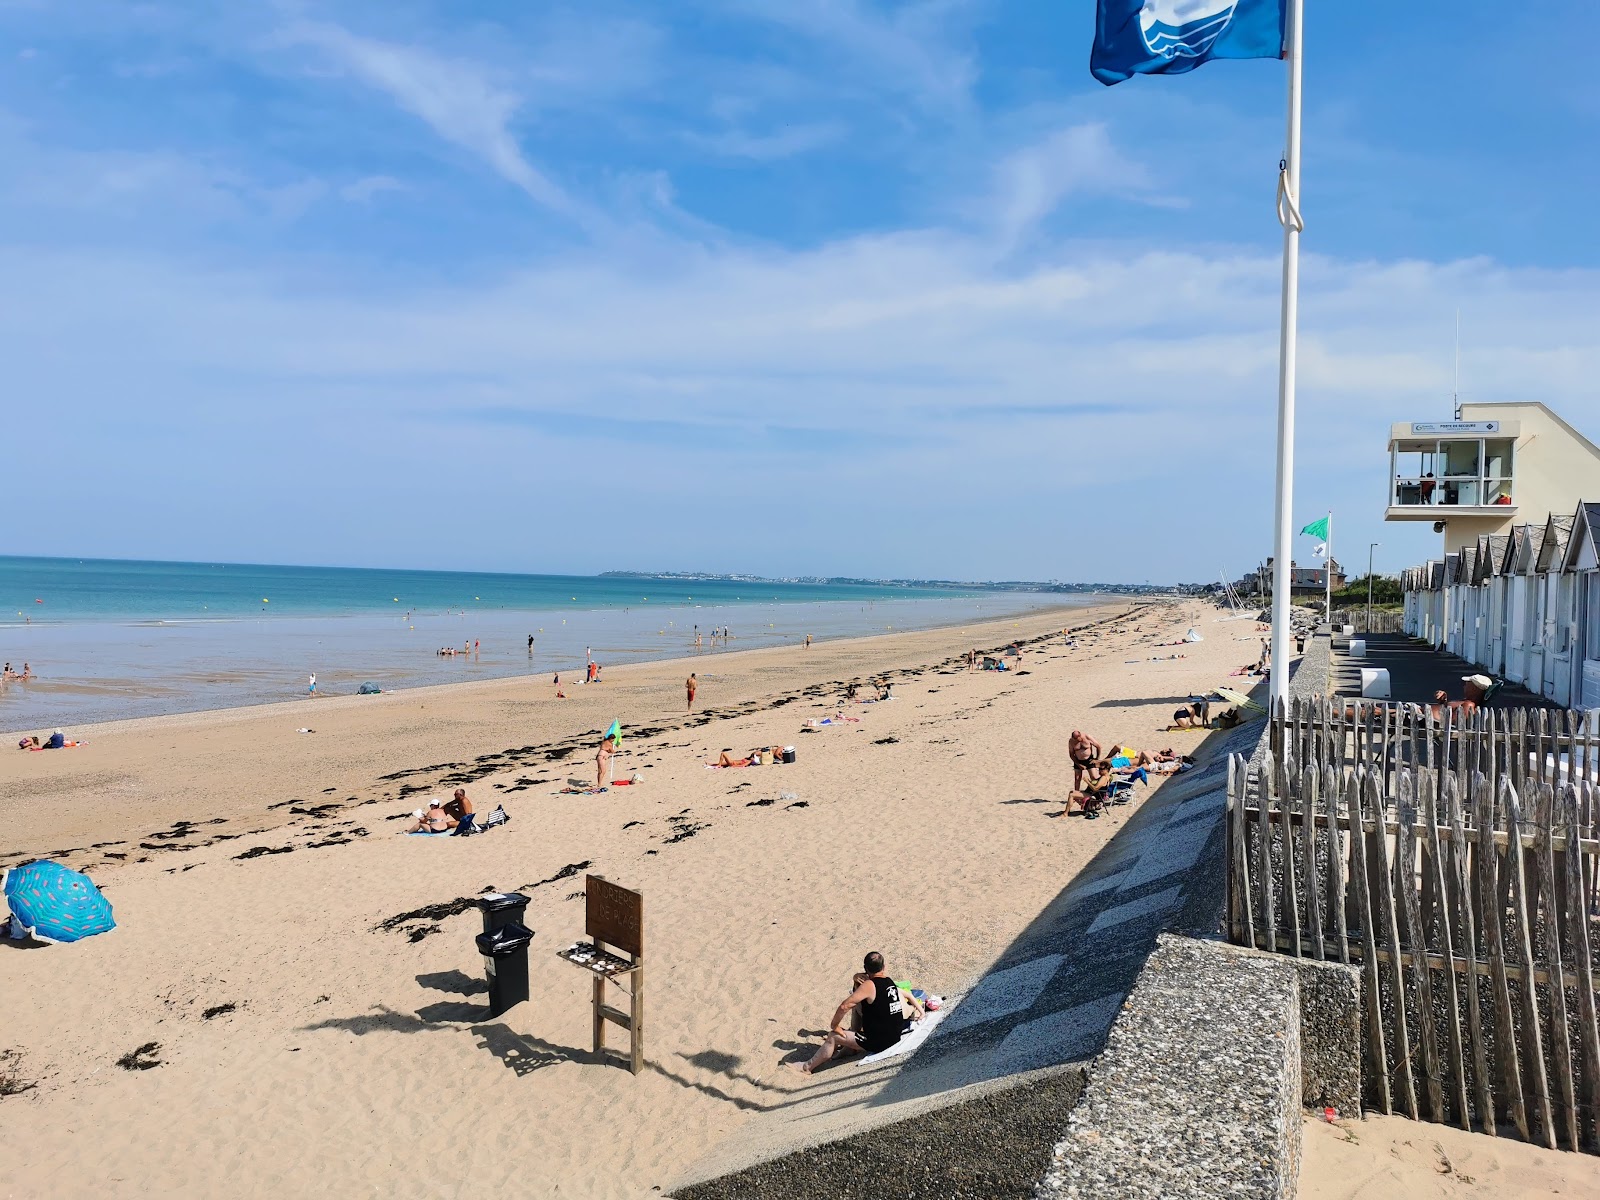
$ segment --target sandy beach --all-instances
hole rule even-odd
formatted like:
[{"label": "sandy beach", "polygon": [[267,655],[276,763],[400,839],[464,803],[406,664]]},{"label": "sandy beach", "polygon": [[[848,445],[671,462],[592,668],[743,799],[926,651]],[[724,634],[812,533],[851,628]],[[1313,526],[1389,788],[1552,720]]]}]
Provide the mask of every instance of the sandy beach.
[{"label": "sandy beach", "polygon": [[1411,1121],[1401,1117],[1371,1116],[1359,1121],[1338,1120],[1334,1125],[1309,1115],[1305,1121],[1300,1195],[1306,1200],[1385,1200],[1402,1197],[1424,1200],[1539,1200],[1555,1196],[1576,1197],[1600,1195],[1600,1159],[1590,1155],[1550,1150],[1506,1136],[1495,1138],[1449,1126]]},{"label": "sandy beach", "polygon": [[[1151,793],[1097,821],[1045,819],[1066,796],[1065,735],[1081,727],[1108,744],[1193,749],[1203,734],[1159,732],[1190,691],[1213,687],[1259,652],[1254,625],[1187,604],[1080,610],[992,624],[616,668],[558,701],[547,676],[119,723],[69,731],[87,744],[57,753],[8,752],[0,797],[5,863],[45,854],[91,872],[117,908],[118,930],[72,947],[0,948],[0,1048],[23,1091],[0,1100],[11,1145],[4,1194],[292,1194],[649,1196],[738,1125],[781,1107],[809,1082],[783,1067],[812,1048],[866,948],[882,949],[895,976],[948,996],[960,994]],[[643,891],[648,944],[647,1067],[640,1076],[592,1060],[585,976],[554,954],[582,934],[584,871]],[[419,912],[493,887],[530,894],[532,1001],[488,1019],[474,910],[443,916]],[[474,839],[393,836],[416,805],[461,783],[483,811],[504,804],[510,824]],[[617,717],[627,732],[615,774],[644,782],[598,795],[558,795],[569,777],[592,776],[597,732]],[[717,752],[779,743],[798,747],[794,765],[709,771]],[[1027,639],[1020,672],[966,672],[958,656]],[[842,705],[843,682],[885,673],[894,681],[893,701]],[[684,712],[684,674],[704,667],[694,715]],[[842,711],[847,721],[804,734],[801,723]],[[1070,647],[1062,621],[1089,628]],[[1193,624],[1205,641],[1171,646]]]}]

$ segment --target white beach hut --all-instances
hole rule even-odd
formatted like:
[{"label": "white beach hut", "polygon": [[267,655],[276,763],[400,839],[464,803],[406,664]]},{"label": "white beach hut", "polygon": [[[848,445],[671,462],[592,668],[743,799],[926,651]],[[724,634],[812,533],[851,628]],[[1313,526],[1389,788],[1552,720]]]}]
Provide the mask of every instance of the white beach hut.
[{"label": "white beach hut", "polygon": [[1573,657],[1571,686],[1574,705],[1586,709],[1600,708],[1600,503],[1583,502],[1579,504],[1573,520],[1563,561],[1564,572],[1571,581],[1574,603]]}]

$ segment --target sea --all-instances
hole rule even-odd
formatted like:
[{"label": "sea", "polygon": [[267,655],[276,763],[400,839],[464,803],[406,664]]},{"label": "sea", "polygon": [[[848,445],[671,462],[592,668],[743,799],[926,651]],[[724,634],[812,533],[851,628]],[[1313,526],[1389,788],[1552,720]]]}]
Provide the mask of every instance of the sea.
[{"label": "sea", "polygon": [[306,696],[314,673],[317,695],[350,694],[367,682],[385,691],[454,682],[522,676],[581,678],[591,656],[603,666],[760,647],[940,627],[1104,601],[1090,594],[631,576],[579,576],[0,556],[0,657],[30,679],[0,685],[0,729],[33,733],[103,721],[260,704]]}]

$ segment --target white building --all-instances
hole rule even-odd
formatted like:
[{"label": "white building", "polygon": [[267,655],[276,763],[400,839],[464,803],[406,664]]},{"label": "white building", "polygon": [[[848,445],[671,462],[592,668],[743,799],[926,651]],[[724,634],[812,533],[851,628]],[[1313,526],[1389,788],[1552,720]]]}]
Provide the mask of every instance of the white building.
[{"label": "white building", "polygon": [[1430,521],[1444,536],[1444,553],[1459,553],[1485,535],[1506,535],[1518,523],[1541,523],[1552,513],[1568,516],[1583,496],[1600,496],[1600,449],[1542,403],[1462,404],[1458,421],[1395,423],[1390,433],[1391,479],[1386,521]]},{"label": "white building", "polygon": [[1600,504],[1583,498],[1600,496],[1600,449],[1542,404],[1463,405],[1461,422],[1396,424],[1390,434],[1392,477],[1387,520],[1432,520],[1445,541],[1441,558],[1403,572],[1406,631],[1563,706],[1600,708]]}]

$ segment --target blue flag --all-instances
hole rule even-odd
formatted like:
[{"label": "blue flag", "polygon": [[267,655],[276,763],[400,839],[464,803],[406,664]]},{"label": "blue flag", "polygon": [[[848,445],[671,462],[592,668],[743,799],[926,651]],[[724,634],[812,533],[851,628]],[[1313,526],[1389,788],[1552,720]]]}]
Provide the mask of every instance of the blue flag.
[{"label": "blue flag", "polygon": [[1108,87],[1138,74],[1185,73],[1212,59],[1280,58],[1284,41],[1286,0],[1098,0],[1096,35],[1091,56],[1091,73]]}]

